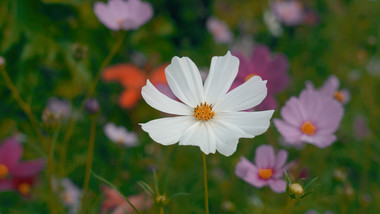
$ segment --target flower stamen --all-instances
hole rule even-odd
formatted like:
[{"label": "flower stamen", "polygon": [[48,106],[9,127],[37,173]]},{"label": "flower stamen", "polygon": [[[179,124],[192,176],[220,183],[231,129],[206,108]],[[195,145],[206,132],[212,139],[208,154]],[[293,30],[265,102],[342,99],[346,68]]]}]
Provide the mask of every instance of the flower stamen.
[{"label": "flower stamen", "polygon": [[345,98],[343,93],[340,91],[336,91],[334,94],[334,98],[340,102],[343,102]]},{"label": "flower stamen", "polygon": [[246,82],[251,78],[254,76],[258,76],[258,75],[253,73],[253,74],[248,75],[246,76],[244,81]]},{"label": "flower stamen", "polygon": [[5,164],[0,164],[0,179],[1,179],[5,178],[8,174],[9,172],[7,166],[3,165]]},{"label": "flower stamen", "polygon": [[259,173],[258,173],[260,178],[264,180],[267,180],[271,178],[273,174],[273,169],[267,168],[263,168],[265,169],[259,169]]},{"label": "flower stamen", "polygon": [[301,127],[302,134],[303,133],[309,135],[314,135],[314,134],[316,130],[316,129],[315,125],[310,122],[311,121],[307,121],[303,123]]},{"label": "flower stamen", "polygon": [[201,103],[201,104],[194,108],[193,115],[197,120],[200,120],[207,121],[213,118],[215,114],[216,113],[212,110],[212,106],[211,104],[207,104],[207,102],[203,102],[205,103]]},{"label": "flower stamen", "polygon": [[29,194],[31,187],[28,183],[22,183],[17,187],[19,188],[17,188],[19,192],[23,195],[25,195]]}]

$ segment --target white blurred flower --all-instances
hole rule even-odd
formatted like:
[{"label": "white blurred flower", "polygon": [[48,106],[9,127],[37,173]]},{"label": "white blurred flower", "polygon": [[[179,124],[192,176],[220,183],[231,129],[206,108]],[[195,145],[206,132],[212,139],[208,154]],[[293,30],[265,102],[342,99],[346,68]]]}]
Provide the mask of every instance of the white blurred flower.
[{"label": "white blurred flower", "polygon": [[206,25],[208,30],[213,36],[214,39],[216,43],[229,43],[233,41],[233,35],[226,23],[225,23],[214,17],[210,17],[207,21]]},{"label": "white blurred flower", "polygon": [[82,191],[74,184],[72,182],[69,178],[65,178],[61,180],[60,184],[63,189],[60,195],[62,202],[68,209],[68,213],[73,214],[78,213],[80,207]]},{"label": "white blurred flower", "polygon": [[111,123],[107,123],[104,127],[104,131],[106,135],[112,142],[128,147],[136,146],[138,138],[137,139],[137,134],[133,132],[128,132],[126,128],[121,126],[117,127],[115,124]]}]

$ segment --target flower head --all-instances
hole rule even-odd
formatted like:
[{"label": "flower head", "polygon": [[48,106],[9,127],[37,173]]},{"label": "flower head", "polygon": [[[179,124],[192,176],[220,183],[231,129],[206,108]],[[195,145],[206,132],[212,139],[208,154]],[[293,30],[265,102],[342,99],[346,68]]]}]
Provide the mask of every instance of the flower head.
[{"label": "flower head", "polygon": [[[104,81],[108,82],[112,81],[116,81],[122,84],[125,89],[119,97],[119,105],[123,108],[129,109],[134,107],[141,98],[141,88],[144,86],[147,76],[145,72],[136,66],[131,64],[117,64],[119,65],[110,66],[103,72],[102,77]],[[173,96],[173,94],[167,86],[167,82],[165,76],[165,71],[166,63],[154,69],[150,72],[149,77],[154,85],[158,87],[160,91],[169,96]]]},{"label": "flower head", "polygon": [[240,65],[239,72],[236,79],[232,85],[232,89],[242,84],[254,76],[260,76],[264,80],[268,80],[268,96],[264,100],[258,107],[258,109],[275,109],[277,106],[277,102],[275,98],[275,94],[282,92],[289,84],[289,76],[287,72],[289,68],[289,64],[286,56],[280,54],[276,55],[272,58],[269,50],[266,46],[262,45],[258,45],[253,51],[251,56],[247,57],[243,54],[235,51],[234,55],[238,57],[240,61]]},{"label": "flower head", "polygon": [[0,147],[0,191],[13,190],[17,191],[24,195],[28,195],[32,186],[37,175],[45,166],[45,159],[40,159],[28,161],[20,161],[22,156],[22,145],[14,138],[8,138],[3,141]]},{"label": "flower head", "polygon": [[265,97],[267,92],[266,83],[258,75],[252,78],[240,86],[229,92],[230,87],[238,72],[239,60],[228,52],[224,57],[213,57],[211,63],[210,72],[203,86],[201,76],[195,64],[188,57],[174,57],[171,63],[165,70],[166,76],[169,86],[175,95],[181,102],[171,99],[160,92],[148,80],[146,85],[142,89],[142,95],[145,101],[153,107],[163,112],[178,116],[157,119],[141,125],[143,130],[149,133],[150,137],[155,141],[163,145],[169,145],[179,142],[179,145],[190,145],[199,146],[202,152],[206,154],[213,153],[217,151],[226,156],[232,155],[236,150],[239,138],[250,138],[263,133],[268,129],[273,110],[258,112],[242,112],[259,104]]},{"label": "flower head", "polygon": [[321,148],[329,146],[336,140],[336,136],[334,134],[338,127],[342,118],[344,110],[341,104],[331,97],[330,97],[308,88],[302,92],[299,98],[294,97],[290,98],[281,110],[281,115],[283,119],[275,119],[274,123],[277,129],[288,143],[297,144],[304,142],[309,143]]},{"label": "flower head", "polygon": [[279,193],[285,191],[286,187],[286,182],[280,178],[284,177],[283,176],[283,172],[285,168],[285,163],[287,159],[288,153],[284,150],[280,150],[276,156],[272,147],[273,146],[266,145],[262,145],[256,149],[255,160],[255,164],[252,163],[245,158],[243,156],[240,161],[237,165],[235,170],[235,174],[240,178],[254,186],[260,188],[264,186],[269,185],[272,190]]},{"label": "flower head", "polygon": [[299,1],[295,0],[285,1],[275,0],[272,4],[272,9],[278,20],[286,25],[291,26],[295,26],[300,24],[303,22],[305,13],[304,12],[304,8],[302,4]]},{"label": "flower head", "polygon": [[210,17],[207,21],[206,25],[208,30],[212,35],[216,43],[229,43],[233,41],[233,35],[226,23],[225,23],[214,17]]},{"label": "flower head", "polygon": [[46,107],[52,114],[57,116],[58,118],[62,118],[66,119],[70,117],[71,113],[71,104],[68,100],[64,99],[60,99],[55,97],[50,97],[47,102]]},{"label": "flower head", "polygon": [[[343,104],[346,104],[350,99],[350,93],[347,89],[343,89],[339,90],[340,84],[339,80],[336,76],[332,75],[331,75],[325,82],[323,86],[316,91],[318,91],[323,94],[334,98]],[[312,83],[311,82],[307,82],[307,87],[311,89],[314,89],[314,87]]]},{"label": "flower head", "polygon": [[131,147],[137,145],[137,139],[138,141],[137,135],[136,133],[127,131],[126,128],[120,126],[120,127],[115,126],[115,124],[111,123],[107,123],[104,127],[104,131],[106,135],[109,139],[115,143],[128,147]]},{"label": "flower head", "polygon": [[126,0],[128,1],[120,0],[109,0],[107,4],[100,2],[96,2],[94,6],[94,11],[99,20],[107,27],[112,30],[134,30],[138,28],[145,23],[151,19],[153,15],[153,11],[152,7],[149,3],[138,0]]}]

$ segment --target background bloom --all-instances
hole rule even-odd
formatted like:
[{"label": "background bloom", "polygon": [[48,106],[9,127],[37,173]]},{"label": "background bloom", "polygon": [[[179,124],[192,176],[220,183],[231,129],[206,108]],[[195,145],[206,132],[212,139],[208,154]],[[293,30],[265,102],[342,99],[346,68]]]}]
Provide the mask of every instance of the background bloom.
[{"label": "background bloom", "polygon": [[149,3],[138,0],[126,0],[128,1],[120,0],[109,0],[107,4],[100,2],[96,2],[94,6],[94,11],[99,20],[107,27],[112,30],[134,30],[138,28],[145,23],[151,19],[153,15],[153,11],[152,7]]},{"label": "background bloom", "polygon": [[133,132],[128,132],[127,129],[121,126],[117,127],[115,124],[111,123],[107,123],[104,127],[104,131],[107,137],[113,142],[127,147],[131,147],[137,145],[138,137],[137,139],[137,134]]},{"label": "background bloom", "polygon": [[283,173],[288,154],[285,150],[280,150],[276,156],[272,147],[273,146],[266,145],[262,145],[256,149],[255,160],[255,165],[242,156],[240,162],[236,166],[235,170],[235,174],[240,178],[254,186],[260,188],[264,186],[269,185],[272,190],[279,193],[285,191],[286,187],[286,182],[280,178],[283,178]]},{"label": "background bloom", "polygon": [[169,145],[179,142],[179,145],[190,145],[199,146],[202,152],[206,154],[213,153],[217,151],[226,156],[232,155],[236,150],[239,138],[250,138],[263,133],[268,129],[273,110],[258,112],[241,112],[259,104],[265,97],[267,93],[266,84],[260,77],[256,76],[252,78],[240,86],[227,93],[232,83],[238,72],[239,60],[228,52],[225,56],[212,58],[210,72],[203,86],[200,74],[197,67],[189,58],[185,57],[180,58],[174,57],[165,72],[170,88],[182,103],[169,98],[157,90],[148,80],[147,85],[142,88],[142,95],[145,101],[153,107],[163,112],[180,116],[157,119],[141,125],[143,130],[149,133],[150,137],[155,141],[163,145]]},{"label": "background bloom", "polygon": [[[335,75],[331,75],[325,82],[323,86],[316,91],[318,91],[323,94],[329,96],[333,97],[337,100],[343,104],[346,104],[350,99],[350,93],[347,89],[343,89],[339,90],[340,85],[340,81],[339,80]],[[307,87],[314,89],[314,87],[312,83],[311,82],[307,82]]]},{"label": "background bloom", "polygon": [[304,15],[305,15],[303,6],[299,1],[291,0],[281,1],[283,0],[275,0],[272,4],[272,9],[278,20],[286,25],[290,26],[294,26],[298,25],[302,23],[304,19]]},{"label": "background bloom", "polygon": [[309,143],[321,148],[331,145],[336,139],[334,133],[338,128],[344,112],[342,105],[331,97],[322,94],[309,88],[302,91],[299,98],[293,97],[289,99],[281,110],[281,115],[283,119],[275,119],[274,123],[277,129],[288,143],[298,144],[304,142]]},{"label": "background bloom", "polygon": [[212,35],[216,43],[228,43],[232,42],[234,38],[232,33],[226,23],[225,23],[221,21],[215,17],[210,17],[207,21],[206,25],[208,30]]},{"label": "background bloom", "polygon": [[268,80],[267,86],[268,90],[268,95],[264,100],[257,108],[261,110],[274,109],[277,107],[277,102],[275,98],[275,94],[282,92],[289,84],[289,76],[287,72],[289,68],[288,60],[286,56],[282,54],[277,54],[272,59],[269,48],[263,45],[259,45],[254,48],[251,56],[247,57],[243,54],[239,52],[235,52],[233,54],[239,58],[240,62],[239,72],[233,84],[232,85],[231,89],[235,88],[245,82],[253,76],[260,76],[264,80]]}]

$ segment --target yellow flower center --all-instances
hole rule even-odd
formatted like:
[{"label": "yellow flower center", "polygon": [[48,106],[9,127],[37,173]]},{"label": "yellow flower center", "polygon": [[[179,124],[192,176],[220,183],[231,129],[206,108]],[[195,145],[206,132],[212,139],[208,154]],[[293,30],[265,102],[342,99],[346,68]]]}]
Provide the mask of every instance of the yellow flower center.
[{"label": "yellow flower center", "polygon": [[123,19],[119,18],[117,21],[118,25],[122,25],[123,23]]},{"label": "yellow flower center", "polygon": [[273,170],[271,169],[266,168],[264,169],[259,169],[259,177],[262,179],[267,180],[271,178],[273,174]]},{"label": "yellow flower center", "polygon": [[198,120],[202,120],[207,121],[213,118],[215,114],[215,113],[212,109],[212,105],[205,102],[203,103],[202,103],[196,107],[194,109],[193,113],[194,117]]},{"label": "yellow flower center", "polygon": [[251,78],[254,76],[259,76],[256,74],[249,74],[251,75],[247,75],[245,78],[245,82],[246,82]]},{"label": "yellow flower center", "polygon": [[305,134],[310,135],[314,135],[315,131],[316,131],[316,127],[309,121],[307,121],[303,123],[301,127],[301,131]]},{"label": "yellow flower center", "polygon": [[5,164],[0,164],[0,179],[1,179],[5,178],[8,174],[9,172],[7,166],[3,165]]},{"label": "yellow flower center", "polygon": [[25,183],[21,183],[18,187],[18,190],[21,194],[26,195],[30,192],[31,186],[29,184]]},{"label": "yellow flower center", "polygon": [[334,94],[334,98],[340,102],[343,102],[345,98],[342,92],[340,91],[336,91]]}]

